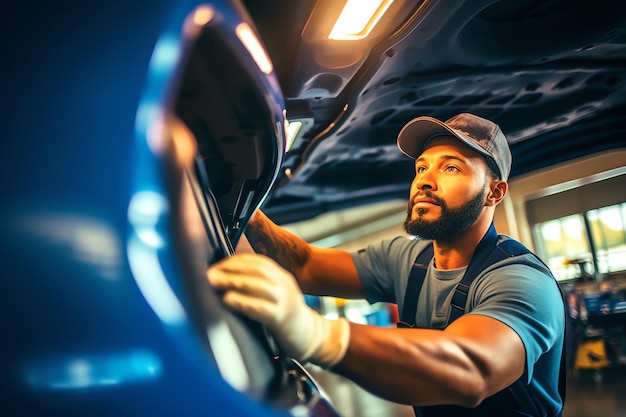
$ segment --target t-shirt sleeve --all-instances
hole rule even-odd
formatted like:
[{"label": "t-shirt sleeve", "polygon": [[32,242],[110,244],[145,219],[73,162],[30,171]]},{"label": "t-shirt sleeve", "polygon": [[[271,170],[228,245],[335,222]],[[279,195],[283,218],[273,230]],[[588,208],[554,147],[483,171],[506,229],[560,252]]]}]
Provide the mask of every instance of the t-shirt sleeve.
[{"label": "t-shirt sleeve", "polygon": [[407,237],[400,236],[369,245],[365,248],[351,254],[367,300],[371,303],[379,302],[396,303],[398,294],[403,294],[406,287],[408,276],[413,260],[425,243],[415,241]]},{"label": "t-shirt sleeve", "polygon": [[520,337],[524,345],[526,353],[526,371],[524,376],[527,382],[532,378],[533,369],[540,356],[549,350],[559,341],[564,329],[564,306],[558,285],[553,277],[527,264],[512,264],[488,271],[475,284],[477,285],[472,302],[471,311],[467,314],[479,314],[497,319],[512,328]]}]

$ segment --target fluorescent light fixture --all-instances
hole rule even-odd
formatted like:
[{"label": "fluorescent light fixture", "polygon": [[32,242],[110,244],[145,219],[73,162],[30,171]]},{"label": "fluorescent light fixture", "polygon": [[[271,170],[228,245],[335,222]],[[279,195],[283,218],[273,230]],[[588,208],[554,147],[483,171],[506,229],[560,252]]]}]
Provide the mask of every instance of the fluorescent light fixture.
[{"label": "fluorescent light fixture", "polygon": [[394,0],[347,0],[346,4],[343,9],[328,37],[329,39],[338,40],[358,40],[367,37],[374,27]]},{"label": "fluorescent light fixture", "polygon": [[263,46],[249,25],[245,22],[240,24],[236,27],[236,34],[251,55],[254,60],[261,71],[266,74],[270,74],[273,70],[273,66]]}]

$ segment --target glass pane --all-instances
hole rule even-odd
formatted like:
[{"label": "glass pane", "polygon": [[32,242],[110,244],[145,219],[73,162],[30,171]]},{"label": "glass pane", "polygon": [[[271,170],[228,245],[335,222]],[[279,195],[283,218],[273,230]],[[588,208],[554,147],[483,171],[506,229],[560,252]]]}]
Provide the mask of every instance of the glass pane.
[{"label": "glass pane", "polygon": [[577,278],[586,273],[592,273],[592,259],[584,221],[582,215],[573,215],[535,225],[534,232],[538,254],[551,269],[557,280],[564,280]]},{"label": "glass pane", "polygon": [[598,268],[598,273],[605,273],[626,270],[626,204],[622,204],[605,207],[588,212],[588,218],[594,243],[596,248],[596,252]]}]

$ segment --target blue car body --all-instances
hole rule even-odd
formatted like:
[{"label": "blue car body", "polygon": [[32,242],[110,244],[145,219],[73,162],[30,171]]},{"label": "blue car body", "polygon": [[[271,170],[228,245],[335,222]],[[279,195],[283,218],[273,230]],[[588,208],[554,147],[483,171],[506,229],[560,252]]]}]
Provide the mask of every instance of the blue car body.
[{"label": "blue car body", "polygon": [[[277,175],[284,151],[284,104],[273,71],[263,72],[236,32],[243,25],[254,35],[255,31],[238,2],[218,1],[207,3],[192,0],[145,2],[104,1],[13,5],[2,17],[3,63],[1,71],[3,135],[0,168],[3,180],[0,227],[2,266],[0,314],[1,416],[219,415],[258,416],[289,415],[336,415],[332,405],[299,363],[281,356],[262,327],[223,309],[203,277],[208,264],[231,254],[250,215],[261,204]],[[224,147],[206,152],[212,137]]]}]

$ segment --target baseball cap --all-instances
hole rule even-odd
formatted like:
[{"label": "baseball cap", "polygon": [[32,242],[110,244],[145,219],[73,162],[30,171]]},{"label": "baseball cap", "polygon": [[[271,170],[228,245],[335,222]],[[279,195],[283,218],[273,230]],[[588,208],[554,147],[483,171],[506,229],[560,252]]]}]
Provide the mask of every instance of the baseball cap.
[{"label": "baseball cap", "polygon": [[420,155],[428,141],[435,137],[444,135],[448,136],[452,135],[474,150],[480,153],[493,162],[499,171],[500,179],[507,181],[511,168],[512,158],[508,142],[506,138],[498,125],[491,121],[469,113],[461,113],[443,122],[435,118],[426,116],[417,117],[406,124],[399,133],[397,140],[397,145],[404,154],[414,159]]}]

